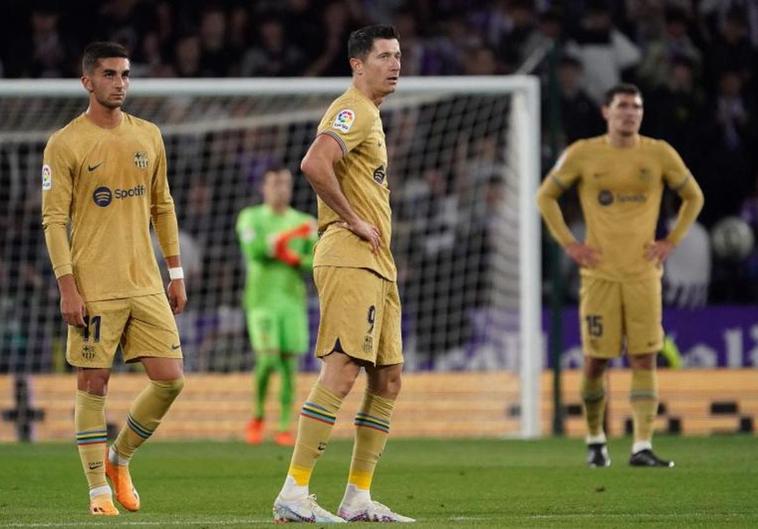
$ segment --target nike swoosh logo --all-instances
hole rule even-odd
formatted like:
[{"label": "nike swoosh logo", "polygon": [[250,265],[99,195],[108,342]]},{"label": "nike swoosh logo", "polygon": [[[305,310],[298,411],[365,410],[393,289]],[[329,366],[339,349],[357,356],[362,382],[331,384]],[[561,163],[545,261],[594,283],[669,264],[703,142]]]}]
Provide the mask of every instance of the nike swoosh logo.
[{"label": "nike swoosh logo", "polygon": [[176,350],[180,348],[181,347],[180,343],[179,345],[172,345],[171,348],[172,350]]},{"label": "nike swoosh logo", "polygon": [[88,171],[92,172],[105,162],[101,162],[95,165],[88,165]]}]

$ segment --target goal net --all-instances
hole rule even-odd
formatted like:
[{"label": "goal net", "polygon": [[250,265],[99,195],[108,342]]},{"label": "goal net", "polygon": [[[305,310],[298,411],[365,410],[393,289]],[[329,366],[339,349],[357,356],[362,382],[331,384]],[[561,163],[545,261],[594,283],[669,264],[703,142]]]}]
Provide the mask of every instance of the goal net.
[{"label": "goal net", "polygon": [[[532,437],[539,432],[538,380],[542,361],[539,315],[539,228],[533,197],[538,183],[538,84],[532,77],[409,78],[401,80],[397,93],[387,98],[381,108],[390,162],[388,174],[393,210],[393,246],[403,307],[403,328],[406,371],[495,372],[510,374],[503,412],[513,418],[513,433]],[[161,126],[167,150],[170,183],[180,222],[182,256],[191,304],[178,319],[188,372],[232,372],[249,370],[254,363],[240,306],[245,270],[234,232],[235,215],[244,207],[260,201],[260,186],[265,169],[283,164],[295,174],[294,207],[315,214],[315,195],[299,171],[299,163],[314,137],[316,125],[329,103],[347,87],[349,79],[134,80],[125,110]],[[0,191],[4,207],[0,214],[0,373],[42,373],[64,371],[65,328],[59,315],[57,287],[50,268],[40,224],[40,170],[42,153],[48,136],[84,110],[87,99],[78,81],[32,81],[0,82]],[[318,301],[311,295],[311,324],[314,336],[318,315]],[[306,354],[301,369],[317,370],[317,362]]]}]

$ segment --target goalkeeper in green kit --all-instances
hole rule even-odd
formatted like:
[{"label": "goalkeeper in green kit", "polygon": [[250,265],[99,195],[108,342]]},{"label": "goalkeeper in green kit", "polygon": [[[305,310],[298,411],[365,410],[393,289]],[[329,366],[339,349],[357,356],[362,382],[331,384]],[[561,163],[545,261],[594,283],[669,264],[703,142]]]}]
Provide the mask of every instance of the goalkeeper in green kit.
[{"label": "goalkeeper in green kit", "polygon": [[287,168],[275,168],[266,172],[262,187],[263,205],[243,208],[237,219],[236,231],[246,263],[247,277],[244,295],[244,306],[249,334],[255,356],[255,414],[246,427],[245,438],[249,444],[260,444],[263,438],[266,393],[271,374],[277,370],[281,376],[280,404],[281,408],[278,430],[274,438],[276,444],[294,446],[294,437],[289,430],[291,418],[297,357],[305,353],[309,345],[307,295],[304,274],[312,270],[313,248],[317,238],[315,218],[290,207],[292,192],[292,175]]}]

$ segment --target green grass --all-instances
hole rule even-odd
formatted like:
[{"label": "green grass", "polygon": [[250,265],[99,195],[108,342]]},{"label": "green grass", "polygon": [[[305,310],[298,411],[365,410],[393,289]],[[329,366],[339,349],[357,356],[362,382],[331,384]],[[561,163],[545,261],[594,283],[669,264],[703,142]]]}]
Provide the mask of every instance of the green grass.
[{"label": "green grass", "polygon": [[[700,438],[659,437],[655,443],[658,452],[677,461],[675,469],[636,469],[626,464],[630,440],[612,441],[610,448],[614,463],[609,469],[588,469],[583,466],[584,452],[582,441],[554,439],[532,442],[485,440],[446,441],[428,440],[391,440],[379,468],[373,495],[399,512],[418,518],[416,527],[443,528],[683,528],[758,527],[758,443],[755,437],[730,437]],[[70,444],[0,445],[0,527],[161,527],[222,528],[264,527],[270,524],[271,505],[285,473],[291,450],[269,445],[253,448],[242,444],[201,442],[175,443],[156,442],[145,445],[132,464],[132,472],[142,497],[142,511],[105,519],[88,516],[86,487],[75,448]],[[334,510],[341,497],[350,456],[351,442],[333,442],[319,464],[311,485],[323,506]]]}]

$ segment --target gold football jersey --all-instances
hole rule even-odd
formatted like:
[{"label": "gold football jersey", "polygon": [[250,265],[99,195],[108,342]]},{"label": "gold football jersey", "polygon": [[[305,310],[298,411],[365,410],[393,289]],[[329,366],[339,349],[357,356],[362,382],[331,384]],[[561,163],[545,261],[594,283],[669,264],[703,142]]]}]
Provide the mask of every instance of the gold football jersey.
[{"label": "gold football jersey", "polygon": [[318,221],[321,237],[315,249],[314,266],[333,266],[371,269],[388,280],[396,281],[396,269],[390,248],[391,230],[390,192],[387,180],[387,168],[388,160],[384,133],[378,107],[357,89],[352,87],[331,104],[318,127],[318,134],[327,134],[336,140],[342,149],[344,155],[335,166],[335,172],[342,191],[357,214],[366,221],[376,226],[381,233],[381,248],[375,255],[369,243],[337,224],[342,218],[319,198],[318,203]]},{"label": "gold football jersey", "polygon": [[[567,149],[542,185],[540,193],[555,197],[576,183],[587,231],[585,243],[600,250],[599,263],[596,268],[582,268],[583,275],[617,281],[623,281],[661,275],[662,267],[644,257],[645,246],[654,241],[664,184],[680,194],[684,201],[677,227],[668,236],[676,245],[694,220],[702,205],[702,192],[682,160],[673,148],[665,141],[639,136],[636,145],[630,148],[615,148],[605,135],[576,142]],[[557,240],[564,245],[574,239],[562,219],[558,223],[541,204],[546,223]]]},{"label": "gold football jersey", "polygon": [[[73,273],[79,290],[86,302],[161,293],[163,286],[151,244],[149,229],[152,218],[165,257],[179,255],[177,222],[167,180],[165,151],[160,131],[154,124],[124,113],[120,124],[112,129],[99,128],[83,114],[52,135],[45,149],[42,170],[42,219],[47,247],[56,277]],[[67,227],[70,221],[70,238]]]}]

